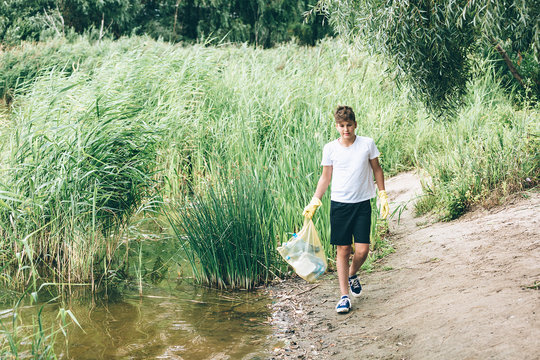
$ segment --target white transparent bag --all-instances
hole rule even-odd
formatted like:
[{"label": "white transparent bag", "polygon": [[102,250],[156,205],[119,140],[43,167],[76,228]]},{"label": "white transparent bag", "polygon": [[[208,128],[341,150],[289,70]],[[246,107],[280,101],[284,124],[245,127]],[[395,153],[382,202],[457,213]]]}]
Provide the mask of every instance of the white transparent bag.
[{"label": "white transparent bag", "polygon": [[302,229],[287,241],[277,248],[278,251],[288,264],[290,264],[298,275],[307,281],[311,282],[315,280],[326,271],[327,265],[326,257],[318,235],[312,220],[306,218]]}]

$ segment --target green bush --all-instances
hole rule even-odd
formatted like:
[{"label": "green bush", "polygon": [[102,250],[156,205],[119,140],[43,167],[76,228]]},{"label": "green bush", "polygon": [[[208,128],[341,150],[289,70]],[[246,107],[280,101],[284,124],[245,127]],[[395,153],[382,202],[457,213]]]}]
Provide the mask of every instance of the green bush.
[{"label": "green bush", "polygon": [[435,148],[423,157],[421,164],[431,176],[433,182],[426,187],[427,193],[437,199],[435,203],[427,199],[420,203],[420,208],[430,203],[436,208],[443,219],[456,219],[476,204],[491,206],[498,203],[508,195],[538,183],[539,159],[537,152],[530,147],[531,142],[538,138],[539,115],[536,110],[522,111],[515,111],[512,107],[511,101],[506,97],[500,88],[494,86],[495,80],[489,75],[477,79],[470,87],[468,97],[469,105],[459,113],[459,119],[452,123],[437,128],[439,140],[435,142],[443,145],[439,148]]}]

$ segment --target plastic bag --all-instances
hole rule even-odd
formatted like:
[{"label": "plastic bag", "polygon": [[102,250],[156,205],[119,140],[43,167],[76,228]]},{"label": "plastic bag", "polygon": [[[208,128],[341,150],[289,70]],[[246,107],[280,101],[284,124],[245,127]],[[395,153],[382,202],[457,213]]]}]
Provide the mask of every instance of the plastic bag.
[{"label": "plastic bag", "polygon": [[318,235],[312,220],[306,218],[302,229],[285,243],[276,249],[289,265],[291,265],[297,274],[304,279],[311,282],[315,280],[326,271],[327,265],[326,257]]}]

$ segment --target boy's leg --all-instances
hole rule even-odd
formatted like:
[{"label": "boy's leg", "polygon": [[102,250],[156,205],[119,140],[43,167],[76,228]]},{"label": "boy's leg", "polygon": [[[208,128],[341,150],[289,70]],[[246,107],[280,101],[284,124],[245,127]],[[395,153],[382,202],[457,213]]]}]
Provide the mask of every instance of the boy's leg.
[{"label": "boy's leg", "polygon": [[349,277],[355,275],[365,261],[369,252],[369,244],[361,243],[355,243],[355,251],[351,264],[349,268],[348,275]]},{"label": "boy's leg", "polygon": [[349,269],[349,276],[354,276],[365,261],[369,252],[370,240],[371,218],[371,207],[370,200],[366,200],[366,201],[359,203],[357,208],[356,217],[353,230],[353,234],[355,243],[355,251],[352,262]]},{"label": "boy's leg", "polygon": [[338,245],[337,248],[336,263],[341,294],[342,295],[349,295],[349,285],[348,281],[349,275],[349,260],[351,252],[351,245]]}]

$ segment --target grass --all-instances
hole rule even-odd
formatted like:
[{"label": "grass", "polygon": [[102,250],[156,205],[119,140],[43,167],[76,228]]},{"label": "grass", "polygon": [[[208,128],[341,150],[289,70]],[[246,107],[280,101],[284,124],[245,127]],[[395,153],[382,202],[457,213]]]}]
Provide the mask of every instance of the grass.
[{"label": "grass", "polygon": [[[339,40],[325,41],[312,49],[289,44],[266,50],[237,45],[215,47],[174,45],[135,37],[91,44],[83,38],[73,43],[55,42],[53,56],[64,53],[66,61],[79,58],[78,67],[53,66],[31,74],[14,90],[9,121],[0,131],[0,141],[3,145],[0,188],[0,240],[0,281],[9,286],[36,286],[45,278],[87,282],[132,268],[141,286],[143,260],[140,243],[134,264],[128,264],[132,238],[128,235],[131,219],[159,195],[171,207],[165,207],[179,247],[183,247],[199,281],[219,286],[251,288],[278,274],[281,266],[272,250],[302,226],[301,211],[312,197],[320,172],[322,145],[336,137],[331,113],[337,104],[348,104],[356,110],[359,134],[374,138],[381,153],[381,161],[386,177],[413,168],[424,168],[431,177],[417,211],[435,211],[443,219],[455,219],[474,204],[488,204],[508,193],[538,184],[538,110],[533,107],[517,111],[499,86],[488,64],[479,63],[476,77],[470,84],[467,103],[453,122],[441,122],[428,117],[420,105],[410,100],[408,89],[396,87],[386,75],[380,59],[371,58]],[[314,218],[327,256],[334,257],[329,241],[329,195]],[[391,251],[374,231],[375,257]],[[42,60],[50,64],[63,62],[56,57]]]},{"label": "grass", "polygon": [[184,249],[197,281],[217,288],[237,288],[250,289],[255,286],[267,283],[280,274],[280,266],[275,255],[276,233],[276,208],[272,193],[267,187],[265,174],[240,172],[236,177],[220,176],[216,182],[209,183],[204,193],[195,194],[191,201],[173,204],[165,211],[173,230]]},{"label": "grass", "polygon": [[[153,186],[152,174],[155,158],[156,129],[145,124],[138,107],[118,112],[113,103],[96,103],[73,118],[68,112],[65,117],[52,117],[59,109],[42,113],[40,107],[33,107],[33,116],[16,118],[9,136],[7,166],[3,171],[5,180],[0,189],[0,234],[4,240],[0,248],[5,252],[17,255],[3,263],[4,268],[9,268],[14,283],[28,285],[30,279],[35,289],[38,285],[37,278],[52,278],[60,282],[79,282],[91,279],[96,266],[103,267],[103,274],[107,273],[115,250],[121,244],[119,235],[129,222],[131,217]],[[49,102],[49,108],[55,105],[54,100]]]},{"label": "grass", "polygon": [[[58,358],[55,349],[55,344],[63,338],[67,339],[68,326],[72,323],[79,325],[77,320],[71,311],[62,307],[58,310],[56,321],[51,322],[43,316],[43,311],[46,304],[37,305],[37,293],[29,294],[26,291],[14,304],[12,308],[3,311],[0,315],[0,358],[5,359],[20,359],[28,358],[50,360]],[[30,308],[34,308],[35,312],[31,314],[29,318],[22,316],[23,308]],[[53,302],[57,299],[53,299],[48,302]],[[30,303],[24,306],[25,301]],[[30,314],[26,310],[25,314]]]},{"label": "grass", "polygon": [[436,145],[419,162],[431,177],[431,184],[424,184],[425,197],[417,203],[417,213],[435,210],[443,220],[452,220],[463,214],[475,204],[490,206],[496,205],[509,194],[538,185],[539,165],[540,158],[537,149],[540,144],[540,113],[534,108],[517,111],[503,93],[495,91],[497,83],[492,74],[488,72],[483,78],[477,78],[471,87],[468,97],[468,106],[463,109],[457,121],[436,126],[439,135],[432,134]]}]

